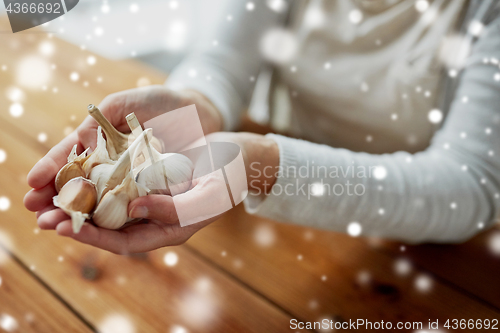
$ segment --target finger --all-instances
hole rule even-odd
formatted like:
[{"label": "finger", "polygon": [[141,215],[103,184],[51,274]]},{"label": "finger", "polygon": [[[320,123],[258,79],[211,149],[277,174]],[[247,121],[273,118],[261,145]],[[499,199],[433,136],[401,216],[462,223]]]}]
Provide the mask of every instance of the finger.
[{"label": "finger", "polygon": [[93,150],[95,150],[97,143],[97,131],[98,125],[96,121],[92,117],[88,116],[77,129],[79,139],[83,147],[88,148],[90,147]]},{"label": "finger", "polygon": [[[73,146],[79,142],[78,137],[76,132],[73,132],[50,150],[42,159],[38,161],[29,173],[27,179],[28,183],[32,188],[39,189],[44,187],[54,179],[57,173],[67,162],[67,158]],[[77,147],[81,150],[81,146]]]},{"label": "finger", "polygon": [[122,230],[110,230],[102,228],[86,223],[82,227],[78,234],[74,234],[71,225],[71,221],[65,221],[57,225],[57,233],[62,236],[71,237],[79,242],[94,246],[111,252],[117,254],[126,254],[150,251],[166,245],[169,241],[176,246],[179,241],[176,236],[176,232],[171,233],[171,238],[165,237],[165,233],[161,226],[154,224],[140,224],[134,225]]},{"label": "finger", "polygon": [[210,218],[214,218],[231,209],[233,205],[223,174],[219,171],[200,177],[196,179],[196,184],[191,190],[173,197],[176,212],[181,225],[186,226],[206,220]]},{"label": "finger", "polygon": [[26,208],[31,211],[35,212],[41,210],[46,207],[52,204],[53,198],[57,193],[55,189],[54,185],[52,182],[42,188],[30,190],[25,196],[23,201]]},{"label": "finger", "polygon": [[52,230],[56,228],[58,224],[66,220],[68,220],[69,217],[65,212],[58,208],[52,210],[50,210],[40,215],[37,222],[40,229],[47,230]]},{"label": "finger", "polygon": [[140,197],[132,201],[129,205],[129,216],[133,218],[153,219],[169,224],[177,224],[178,219],[172,197],[167,195],[147,195],[149,196]]},{"label": "finger", "polygon": [[53,205],[48,205],[50,206],[47,206],[40,210],[36,212],[36,217],[37,219],[43,214],[46,212],[56,209],[58,208]]}]

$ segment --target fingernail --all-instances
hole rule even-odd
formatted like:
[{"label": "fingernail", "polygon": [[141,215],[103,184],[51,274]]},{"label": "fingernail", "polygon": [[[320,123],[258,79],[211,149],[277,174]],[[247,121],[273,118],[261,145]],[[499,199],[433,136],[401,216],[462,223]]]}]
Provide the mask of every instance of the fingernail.
[{"label": "fingernail", "polygon": [[132,218],[147,218],[148,214],[148,208],[144,206],[137,206],[131,209],[129,216]]}]

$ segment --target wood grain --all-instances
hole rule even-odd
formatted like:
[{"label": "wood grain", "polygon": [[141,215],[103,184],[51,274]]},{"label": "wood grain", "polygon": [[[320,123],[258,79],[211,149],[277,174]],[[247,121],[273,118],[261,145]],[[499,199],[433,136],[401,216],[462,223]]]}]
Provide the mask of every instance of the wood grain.
[{"label": "wood grain", "polygon": [[[494,240],[500,238],[500,230],[496,227],[485,232],[481,233],[470,240],[462,244],[429,244],[414,246],[406,246],[405,255],[416,264],[425,269],[431,271],[437,276],[452,283],[478,298],[483,300],[500,309],[500,256],[492,250]],[[398,252],[402,244],[387,242],[384,247],[392,253]]]},{"label": "wood grain", "polygon": [[52,332],[80,332],[82,333],[89,332],[93,331],[87,326],[58,299],[52,294],[34,277],[25,268],[20,266],[19,262],[14,261],[6,251],[0,248],[0,328],[8,332],[10,327],[13,331],[27,333]]},{"label": "wood grain", "polygon": [[[283,224],[248,215],[239,206],[212,225],[197,233],[187,244],[196,251],[283,307],[289,312],[306,320],[314,320],[322,317],[349,319],[363,318],[374,321],[424,321],[439,319],[443,324],[447,318],[499,318],[500,311],[479,300],[470,297],[447,281],[420,267],[403,253],[390,256],[379,249],[384,244],[375,240],[354,239],[345,235]],[[398,274],[398,269],[404,272],[402,260],[407,260],[411,266],[407,274]],[[429,291],[422,291],[416,286],[420,283],[425,286],[428,281]]]}]

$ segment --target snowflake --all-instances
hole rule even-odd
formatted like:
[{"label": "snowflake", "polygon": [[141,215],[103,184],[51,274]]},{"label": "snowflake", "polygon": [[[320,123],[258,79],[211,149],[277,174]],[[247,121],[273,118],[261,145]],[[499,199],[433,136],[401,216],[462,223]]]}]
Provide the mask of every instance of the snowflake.
[{"label": "snowflake", "polygon": [[397,274],[401,276],[406,276],[411,272],[412,266],[409,260],[401,258],[401,259],[396,260],[395,264],[394,265],[394,269]]},{"label": "snowflake", "polygon": [[43,143],[47,141],[47,134],[43,132],[39,133],[37,138],[39,142]]},{"label": "snowflake", "polygon": [[137,13],[139,10],[139,5],[135,3],[134,3],[130,5],[129,9],[131,13]]},{"label": "snowflake", "polygon": [[441,122],[443,118],[443,112],[437,109],[432,109],[428,114],[428,119],[431,123],[436,124],[440,123]]},{"label": "snowflake", "polygon": [[4,151],[6,150],[0,149],[0,164],[5,162],[7,158],[7,153]]},{"label": "snowflake", "polygon": [[415,4],[415,7],[418,12],[422,13],[426,11],[429,7],[429,2],[426,0],[417,0]]},{"label": "snowflake", "polygon": [[164,262],[167,266],[171,267],[175,266],[178,262],[178,256],[175,252],[171,251],[168,251],[164,256]]},{"label": "snowflake", "polygon": [[386,178],[388,173],[386,168],[383,166],[378,166],[374,168],[373,173],[373,177],[378,180],[382,180]]},{"label": "snowflake", "polygon": [[362,227],[360,223],[356,222],[352,222],[348,224],[347,229],[347,233],[352,237],[358,237],[362,232]]},{"label": "snowflake", "polygon": [[349,16],[349,21],[354,24],[358,24],[362,21],[363,17],[363,15],[361,11],[357,9],[354,9],[350,11]]},{"label": "snowflake", "polygon": [[433,282],[432,279],[427,275],[422,274],[418,276],[415,281],[415,285],[416,289],[420,291],[425,293],[431,291]]},{"label": "snowflake", "polygon": [[0,211],[6,211],[10,208],[11,204],[9,198],[5,196],[1,196],[3,197],[0,197]]},{"label": "snowflake", "polygon": [[22,104],[18,103],[14,103],[10,105],[9,111],[10,115],[15,118],[21,117],[24,112],[24,108]]},{"label": "snowflake", "polygon": [[75,72],[72,72],[70,75],[70,80],[74,82],[78,81],[80,77],[79,73]]}]

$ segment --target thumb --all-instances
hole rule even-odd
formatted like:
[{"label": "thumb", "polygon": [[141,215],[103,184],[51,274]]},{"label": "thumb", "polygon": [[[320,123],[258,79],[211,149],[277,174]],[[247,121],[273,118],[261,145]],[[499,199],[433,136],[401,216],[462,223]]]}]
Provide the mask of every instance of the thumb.
[{"label": "thumb", "polygon": [[128,208],[130,218],[154,219],[169,224],[175,224],[178,222],[178,218],[172,196],[166,195],[149,195],[137,198],[130,203]]}]

